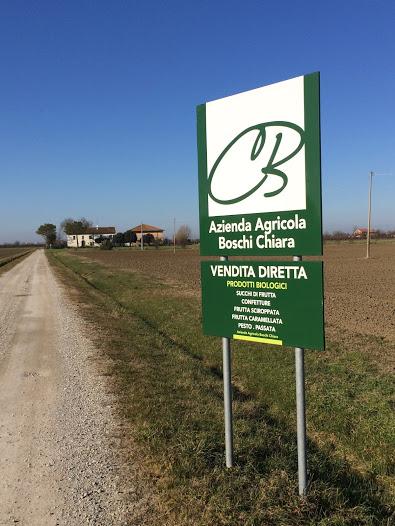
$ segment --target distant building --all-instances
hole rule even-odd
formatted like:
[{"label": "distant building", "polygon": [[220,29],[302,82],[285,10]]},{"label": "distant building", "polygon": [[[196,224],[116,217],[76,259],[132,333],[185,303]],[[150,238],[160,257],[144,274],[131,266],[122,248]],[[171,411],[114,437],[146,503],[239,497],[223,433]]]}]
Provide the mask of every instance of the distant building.
[{"label": "distant building", "polygon": [[137,242],[141,241],[141,235],[152,234],[154,238],[160,241],[163,241],[164,237],[164,230],[158,227],[146,224],[141,224],[129,230],[135,233],[137,238]]},{"label": "distant building", "polygon": [[73,235],[67,235],[67,246],[72,248],[87,247],[98,247],[103,240],[103,239],[107,238],[112,240],[116,232],[115,227],[101,227],[97,226],[95,227],[89,227],[84,229],[80,233]]},{"label": "distant building", "polygon": [[[351,237],[359,239],[368,237],[367,236],[368,230],[367,228],[356,228]],[[371,229],[370,231],[370,235],[373,237],[377,232],[377,230]]]}]

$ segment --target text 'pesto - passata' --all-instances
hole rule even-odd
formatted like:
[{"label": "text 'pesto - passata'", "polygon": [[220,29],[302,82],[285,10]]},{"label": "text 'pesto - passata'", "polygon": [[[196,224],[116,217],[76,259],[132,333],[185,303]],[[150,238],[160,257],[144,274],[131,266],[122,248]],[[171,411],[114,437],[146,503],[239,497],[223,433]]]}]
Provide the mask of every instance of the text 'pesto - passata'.
[{"label": "text 'pesto - passata'", "polygon": [[249,265],[237,265],[211,264],[210,268],[212,276],[223,277],[238,277],[249,278],[249,277],[285,279],[308,279],[306,271],[303,266],[279,265],[260,265],[256,268]]}]

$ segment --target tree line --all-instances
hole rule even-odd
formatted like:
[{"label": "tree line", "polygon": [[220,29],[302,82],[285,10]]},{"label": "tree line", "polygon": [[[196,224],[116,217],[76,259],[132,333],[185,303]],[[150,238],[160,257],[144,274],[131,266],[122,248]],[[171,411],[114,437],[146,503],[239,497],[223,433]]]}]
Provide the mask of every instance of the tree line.
[{"label": "tree line", "polygon": [[[92,228],[93,222],[83,217],[83,218],[76,220],[72,218],[66,218],[60,224],[59,232],[55,224],[49,223],[42,224],[37,228],[36,233],[44,239],[46,247],[63,248],[68,244],[62,238],[62,232],[66,235],[75,235],[83,233],[88,228]],[[124,232],[117,232],[111,240],[104,236],[99,236],[94,241],[103,248],[109,249],[115,246],[119,247],[131,245],[137,242],[137,233],[131,230]],[[175,235],[175,240],[176,244],[184,248],[192,242],[191,235],[191,228],[187,225],[181,225],[178,229]],[[169,245],[174,242],[168,239],[158,240],[152,233],[147,233],[143,235],[143,244],[151,246]]]},{"label": "tree line", "polygon": [[[62,238],[62,233],[69,235],[74,235],[81,234],[85,229],[93,226],[93,222],[83,217],[77,220],[71,218],[67,218],[62,221],[58,232],[55,224],[49,223],[41,224],[36,231],[38,235],[42,236],[47,247],[62,247],[66,246],[66,242]],[[131,230],[124,232],[117,232],[109,244],[108,239],[103,236],[96,239],[96,243],[103,246],[103,248],[109,248],[113,246],[121,247],[130,245],[137,242],[137,236],[135,232]],[[178,229],[175,236],[175,241],[177,245],[183,247],[194,242],[198,242],[198,240],[192,241],[191,234],[191,228],[187,225],[181,225]],[[353,234],[339,230],[331,232],[324,232],[323,236],[324,240],[344,240],[357,239]],[[143,235],[143,244],[152,246],[167,245],[173,244],[174,240],[166,239],[158,241],[152,234],[148,233]],[[371,231],[371,237],[378,239],[386,239],[395,238],[395,230],[387,230],[387,231],[375,229]],[[367,236],[363,234],[362,238]]]},{"label": "tree line", "polygon": [[[345,240],[362,239],[366,239],[366,233],[363,233],[358,237],[353,234],[339,230],[331,232],[324,232],[323,236],[324,240]],[[395,238],[395,230],[390,230],[386,231],[378,229],[371,229],[371,237],[377,239],[388,239]],[[356,228],[352,231],[355,232]]]}]

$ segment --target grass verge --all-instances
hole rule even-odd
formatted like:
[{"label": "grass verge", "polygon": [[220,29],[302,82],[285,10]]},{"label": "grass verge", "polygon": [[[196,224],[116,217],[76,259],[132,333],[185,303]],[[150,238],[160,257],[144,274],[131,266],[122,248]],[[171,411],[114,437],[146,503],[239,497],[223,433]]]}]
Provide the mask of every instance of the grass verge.
[{"label": "grass verge", "polygon": [[[161,513],[158,524],[187,525],[390,525],[393,520],[394,485],[393,436],[394,380],[379,371],[366,352],[341,348],[331,341],[325,353],[309,352],[306,357],[309,479],[309,494],[305,500],[297,497],[293,353],[289,350],[270,349],[239,342],[233,346],[235,440],[236,468],[224,470],[221,358],[219,339],[201,335],[199,302],[192,298],[181,297],[173,287],[131,272],[116,271],[65,252],[51,252],[48,258],[71,287],[80,291],[79,301],[83,315],[94,321],[97,327],[92,336],[111,360],[111,371],[123,420],[129,424],[130,440],[139,447],[147,474],[154,483]],[[363,338],[363,345],[374,347],[387,344],[375,338]]]}]

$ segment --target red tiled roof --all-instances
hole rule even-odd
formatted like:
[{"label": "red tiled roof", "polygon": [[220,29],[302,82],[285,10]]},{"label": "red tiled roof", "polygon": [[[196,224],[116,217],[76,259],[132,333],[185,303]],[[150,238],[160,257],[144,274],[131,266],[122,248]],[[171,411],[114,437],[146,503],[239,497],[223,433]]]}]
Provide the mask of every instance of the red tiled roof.
[{"label": "red tiled roof", "polygon": [[115,234],[116,232],[115,227],[89,227],[84,229],[81,233],[82,234]]},{"label": "red tiled roof", "polygon": [[142,233],[153,232],[163,232],[164,230],[158,227],[146,224],[141,224],[129,230],[131,231],[139,233],[141,233],[142,230],[144,232]]},{"label": "red tiled roof", "polygon": [[[356,232],[367,233],[368,232],[368,228],[362,227],[364,228],[355,228],[357,229],[353,232]],[[376,232],[376,230],[374,229],[370,229],[371,232]]]}]

